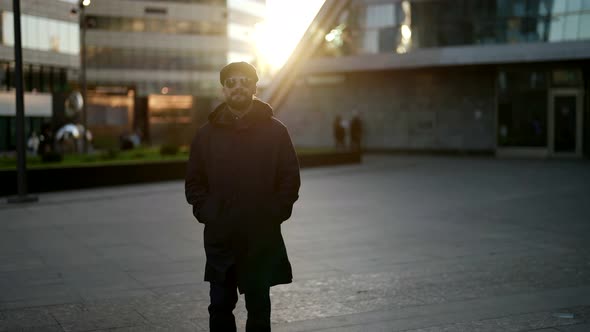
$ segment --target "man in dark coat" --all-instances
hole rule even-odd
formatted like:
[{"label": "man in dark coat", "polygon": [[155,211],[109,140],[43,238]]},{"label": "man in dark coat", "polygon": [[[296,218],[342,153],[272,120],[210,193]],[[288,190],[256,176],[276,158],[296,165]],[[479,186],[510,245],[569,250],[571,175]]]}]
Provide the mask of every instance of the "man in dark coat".
[{"label": "man in dark coat", "polygon": [[244,62],[230,63],[221,70],[220,75],[225,101],[209,115],[209,120],[197,133],[192,143],[186,178],[185,191],[188,203],[192,205],[194,215],[199,222],[205,224],[204,241],[206,256],[205,281],[210,281],[210,331],[236,331],[235,320],[232,312],[238,299],[237,290],[244,295],[248,312],[246,331],[270,331],[270,286],[292,282],[292,273],[281,231],[281,224],[291,216],[293,204],[297,200],[300,184],[299,163],[286,127],[274,117],[271,106],[254,98],[258,78],[254,67]]}]

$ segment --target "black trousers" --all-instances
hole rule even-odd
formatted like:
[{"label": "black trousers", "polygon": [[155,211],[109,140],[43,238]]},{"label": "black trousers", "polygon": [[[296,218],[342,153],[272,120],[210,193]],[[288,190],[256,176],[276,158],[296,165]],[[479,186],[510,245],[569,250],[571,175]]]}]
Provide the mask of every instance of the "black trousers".
[{"label": "black trousers", "polygon": [[[236,332],[236,327],[235,318],[233,314],[238,299],[237,280],[235,273],[235,268],[231,268],[228,272],[226,279],[223,283],[215,282],[210,282],[210,304],[208,309],[210,317],[209,320],[210,332]],[[248,314],[247,317],[246,332],[271,332],[270,319],[271,310],[270,303],[270,288],[260,288],[260,289],[245,291],[245,301]]]}]

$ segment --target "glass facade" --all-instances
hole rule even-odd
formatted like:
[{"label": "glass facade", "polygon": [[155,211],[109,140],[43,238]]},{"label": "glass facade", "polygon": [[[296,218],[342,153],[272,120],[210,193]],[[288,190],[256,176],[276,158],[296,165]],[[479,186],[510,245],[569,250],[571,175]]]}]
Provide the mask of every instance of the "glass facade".
[{"label": "glass facade", "polygon": [[[71,22],[24,14],[21,14],[22,42],[23,48],[30,50],[58,53],[65,55],[78,55],[80,50],[79,36],[79,27],[77,22]],[[54,93],[66,92],[69,88],[67,80],[67,69],[38,64],[24,63],[23,68],[23,83],[25,92]],[[15,150],[16,146],[16,116],[1,115],[0,120],[0,151],[6,151]],[[12,12],[3,10],[0,14],[1,42],[4,46],[14,47],[14,17]],[[15,89],[15,74],[14,61],[0,62],[0,90],[10,91]],[[25,136],[28,137],[34,131],[39,134],[43,123],[52,121],[49,117],[25,116]],[[47,107],[51,108],[50,103]]]},{"label": "glass facade", "polygon": [[[548,147],[549,125],[548,123],[549,113],[548,99],[552,88],[583,88],[582,71],[569,68],[546,70],[524,69],[500,70],[497,77],[498,101],[498,130],[497,134],[499,147]],[[570,115],[568,122],[572,119]]]},{"label": "glass facade", "polygon": [[87,61],[89,67],[93,67],[105,69],[143,69],[166,70],[217,70],[225,64],[226,57],[225,52],[208,52],[186,49],[155,49],[133,48],[120,48],[89,46],[87,49]]},{"label": "glass facade", "polygon": [[[224,5],[226,4],[226,0],[169,0],[166,2],[171,2],[189,4],[198,4],[217,5]],[[131,1],[148,2],[162,2],[162,0],[133,0]]]},{"label": "glass facade", "polygon": [[501,71],[498,75],[498,146],[503,147],[543,147],[547,146],[548,125],[547,118],[548,106],[547,106],[549,82],[548,75],[545,71],[521,70],[517,71]]},{"label": "glass facade", "polygon": [[92,92],[88,94],[88,100],[89,102],[87,123],[91,127],[101,126],[120,127],[128,129],[131,123],[133,106],[133,95],[108,95]]},{"label": "glass facade", "polygon": [[398,1],[386,1],[366,3],[362,1],[352,2],[351,6],[341,15],[339,23],[325,36],[325,45],[318,56],[333,56],[392,52],[405,53],[413,49],[464,45],[505,44],[536,42],[553,42],[590,39],[590,1],[574,0],[444,0]]},{"label": "glass facade", "polygon": [[[16,117],[10,116],[0,116],[0,151],[11,151],[16,150]],[[50,121],[50,118],[40,117],[25,117],[25,137],[28,138],[33,131],[38,135],[40,134],[43,123],[46,123]]]},{"label": "glass facade", "polygon": [[142,81],[136,83],[138,95],[145,96],[153,94],[162,94],[165,87],[168,95],[190,95],[206,97],[215,96],[219,93],[220,88],[218,77],[210,78],[203,77],[202,79],[185,82],[155,81]]},{"label": "glass facade", "polygon": [[[22,44],[23,48],[44,51],[49,51],[68,54],[78,55],[80,47],[79,40],[79,28],[77,23],[68,22],[23,14],[21,16],[22,38]],[[2,22],[1,26],[2,30],[2,44],[9,46],[14,46],[14,20],[12,12],[4,11],[1,17]]]},{"label": "glass facade", "polygon": [[556,152],[576,153],[577,135],[577,114],[576,110],[577,98],[574,94],[574,96],[556,96],[554,100],[553,123],[554,121],[555,132],[553,138],[553,145]]},{"label": "glass facade", "polygon": [[[37,92],[62,92],[68,90],[67,75],[66,69],[51,67],[25,64],[23,68],[23,78],[24,90],[28,92],[36,91]],[[3,63],[0,63],[0,89],[2,90],[9,91],[15,89],[15,70],[13,62],[7,62]]]},{"label": "glass facade", "polygon": [[[191,79],[180,79],[185,76],[180,74],[178,80],[169,80],[154,74],[154,78],[127,79],[123,71],[117,84],[123,84],[134,87],[138,96],[142,97],[152,94],[167,94],[176,95],[183,94],[212,96],[217,94],[218,84],[213,88],[207,78],[207,73],[213,71],[217,72],[227,62],[227,50],[224,42],[228,33],[228,28],[225,20],[221,23],[214,21],[217,19],[194,21],[182,18],[169,18],[162,16],[123,17],[136,15],[129,13],[124,13],[108,16],[97,12],[87,16],[89,29],[96,31],[107,31],[116,34],[120,31],[122,38],[154,39],[153,46],[146,45],[142,46],[122,46],[96,45],[93,40],[95,36],[91,34],[87,46],[87,64],[89,69],[104,70],[153,70],[179,72],[191,72]],[[164,40],[169,36],[209,36],[221,46],[221,50],[198,45],[190,48],[183,44],[163,46],[157,41]],[[219,5],[225,7],[227,1],[202,0],[198,1],[168,1],[171,3],[202,4],[209,6]],[[98,85],[109,85],[113,82],[105,82],[91,76],[88,81]],[[168,10],[166,6],[162,10]],[[145,0],[140,2],[151,2]]]},{"label": "glass facade", "polygon": [[[68,90],[67,76],[66,69],[51,67],[25,64],[23,68],[23,83],[25,92],[36,92],[45,93],[64,92]],[[16,116],[0,116],[0,151],[11,151],[16,149]],[[4,91],[13,91],[15,88],[15,79],[14,62],[5,62],[0,64],[0,89]],[[25,116],[25,137],[29,137],[33,130],[39,135],[43,123],[48,123],[52,120],[48,117],[37,117]]]},{"label": "glass facade", "polygon": [[163,19],[157,18],[136,18],[118,17],[96,16],[87,16],[88,28],[109,31],[134,32],[145,32],[173,34],[220,35],[225,35],[227,29],[225,25],[221,24],[214,24],[210,22],[205,22],[178,20]]}]

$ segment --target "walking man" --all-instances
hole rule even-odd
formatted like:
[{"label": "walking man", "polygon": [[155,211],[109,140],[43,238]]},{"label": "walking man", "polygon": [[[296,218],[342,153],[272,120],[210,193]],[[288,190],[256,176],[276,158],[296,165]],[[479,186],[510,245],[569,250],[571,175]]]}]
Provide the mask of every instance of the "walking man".
[{"label": "walking man", "polygon": [[293,204],[298,198],[300,180],[298,160],[286,127],[274,117],[271,106],[254,98],[258,78],[255,67],[245,62],[235,62],[226,66],[219,72],[225,101],[210,114],[207,123],[199,129],[192,143],[185,184],[186,200],[192,205],[195,218],[204,225],[204,245],[206,254],[205,281],[210,282],[209,324],[211,332],[224,331],[236,331],[235,319],[233,313],[238,297],[237,292],[244,294],[248,313],[246,332],[270,331],[270,286],[292,282],[292,273],[281,231],[281,224],[291,216]]}]

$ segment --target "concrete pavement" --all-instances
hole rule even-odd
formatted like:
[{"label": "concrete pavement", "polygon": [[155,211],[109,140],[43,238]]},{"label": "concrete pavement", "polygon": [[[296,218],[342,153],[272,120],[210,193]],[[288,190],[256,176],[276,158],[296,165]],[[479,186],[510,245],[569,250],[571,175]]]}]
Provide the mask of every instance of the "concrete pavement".
[{"label": "concrete pavement", "polygon": [[[482,158],[455,158],[367,156],[363,165],[304,170],[300,201],[296,203],[293,218],[284,224],[283,232],[295,274],[295,283],[272,288],[274,331],[406,331],[419,332],[458,331],[590,331],[590,162],[582,161],[501,160]],[[183,182],[165,183],[40,195],[40,203],[22,206],[0,204],[0,331],[207,331],[208,284],[202,281],[205,260],[202,245],[202,225],[196,223],[184,199]],[[245,325],[245,308],[241,297],[236,314],[240,326]]]}]

